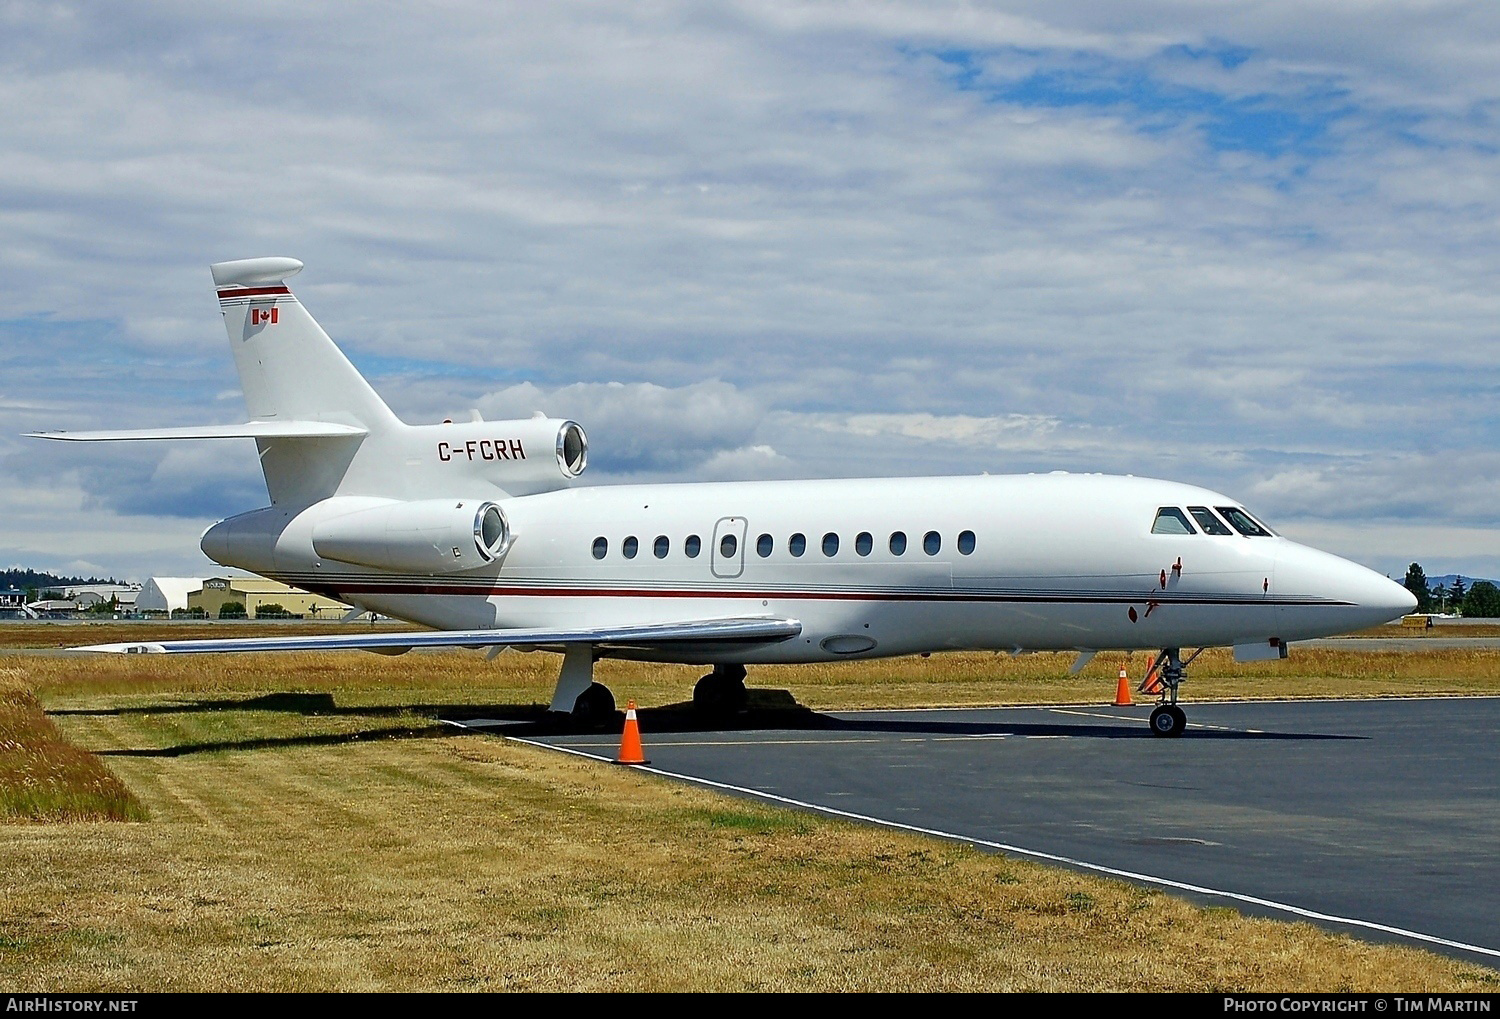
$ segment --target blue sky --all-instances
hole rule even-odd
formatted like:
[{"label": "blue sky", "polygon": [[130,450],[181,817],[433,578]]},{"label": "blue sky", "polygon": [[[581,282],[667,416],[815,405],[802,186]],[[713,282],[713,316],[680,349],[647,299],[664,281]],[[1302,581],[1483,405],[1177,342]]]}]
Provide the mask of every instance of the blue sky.
[{"label": "blue sky", "polygon": [[11,4],[0,10],[0,295],[0,560],[37,567],[134,576],[199,572],[198,534],[211,520],[265,500],[250,444],[69,448],[18,438],[32,428],[236,421],[244,413],[208,282],[207,262],[261,253],[303,258],[297,293],[399,412],[414,422],[466,414],[567,413],[589,428],[595,481],[1088,469],[1160,476],[1213,486],[1240,498],[1286,533],[1398,575],[1415,558],[1429,572],[1500,576],[1500,343],[1500,129],[1500,9],[1485,3],[1117,3],[740,2],[627,5],[551,4],[342,5],[271,3],[257,20],[221,3]]},{"label": "blue sky", "polygon": [[1348,92],[1332,77],[1303,75],[1281,83],[1282,88],[1241,95],[1173,80],[1170,72],[1181,65],[1207,61],[1226,73],[1267,56],[1248,49],[1211,43],[1201,48],[1185,45],[1167,46],[1143,59],[1124,59],[1097,53],[955,49],[932,51],[932,55],[949,67],[953,88],[982,95],[991,102],[1047,111],[1071,108],[1113,112],[1129,119],[1140,132],[1169,132],[1186,128],[1197,132],[1207,149],[1223,152],[1245,151],[1272,159],[1288,154],[1309,160],[1329,153],[1327,134],[1336,118],[1351,111]]}]

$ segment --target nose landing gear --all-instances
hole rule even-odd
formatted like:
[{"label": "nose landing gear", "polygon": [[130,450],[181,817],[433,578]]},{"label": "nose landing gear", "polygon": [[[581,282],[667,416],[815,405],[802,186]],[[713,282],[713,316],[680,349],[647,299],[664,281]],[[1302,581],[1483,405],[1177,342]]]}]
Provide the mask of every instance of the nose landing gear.
[{"label": "nose landing gear", "polygon": [[1162,651],[1146,674],[1149,678],[1154,674],[1158,684],[1157,690],[1158,704],[1150,716],[1149,725],[1153,735],[1164,737],[1176,737],[1181,735],[1186,726],[1186,714],[1177,704],[1179,686],[1186,677],[1186,667],[1203,651],[1201,647],[1184,661],[1179,648],[1171,648]]},{"label": "nose landing gear", "polygon": [[1185,728],[1186,722],[1185,712],[1175,704],[1162,704],[1153,710],[1149,722],[1152,733],[1158,736],[1172,737],[1179,736]]}]

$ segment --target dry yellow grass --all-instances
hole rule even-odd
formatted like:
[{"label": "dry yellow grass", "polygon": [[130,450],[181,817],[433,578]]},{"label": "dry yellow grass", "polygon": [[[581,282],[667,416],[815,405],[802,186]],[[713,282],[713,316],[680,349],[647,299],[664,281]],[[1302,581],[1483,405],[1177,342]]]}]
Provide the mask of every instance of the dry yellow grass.
[{"label": "dry yellow grass", "polygon": [[163,699],[117,714],[102,697],[91,712],[60,717],[70,737],[102,751],[151,808],[151,823],[0,826],[0,985],[67,991],[184,990],[586,989],[591,990],[1495,990],[1500,973],[1403,947],[1373,946],[1311,928],[1196,907],[1153,891],[1028,864],[950,844],[765,808],[633,772],[481,736],[430,727],[427,738],[379,739],[393,719],[229,709],[178,709]]},{"label": "dry yellow grass", "polygon": [[1362,631],[1354,635],[1361,637],[1394,637],[1409,638],[1413,637],[1456,638],[1500,636],[1500,620],[1457,623],[1438,623],[1431,627],[1408,627],[1402,624],[1387,624]]},{"label": "dry yellow grass", "polygon": [[[913,837],[784,812],[439,725],[431,716],[450,706],[519,711],[546,703],[558,663],[555,655],[509,653],[488,664],[479,653],[456,651],[391,657],[360,655],[57,657],[0,655],[0,669],[33,687],[72,741],[102,754],[151,812],[149,824],[0,825],[0,983],[53,990],[704,989],[1497,990],[1500,973],[1415,950],[1367,944],[1311,928],[1197,907],[1158,893]],[[1078,678],[1064,674],[1071,655],[959,655],[751,670],[752,687],[782,687],[813,708],[1108,700],[1121,656],[1101,656]],[[1212,653],[1196,663],[1191,688],[1197,697],[1497,692],[1500,652],[1359,653],[1312,650],[1287,661],[1242,668]],[[621,696],[659,705],[685,699],[701,669],[605,661],[599,675]]]},{"label": "dry yellow grass", "polygon": [[17,684],[13,669],[0,671],[0,819],[37,821],[110,820],[144,819],[145,810],[127,788],[93,755],[68,743],[45,714],[35,695]]},{"label": "dry yellow grass", "polygon": [[[390,657],[351,652],[270,655],[29,657],[0,653],[0,665],[24,666],[35,689],[50,705],[97,693],[211,695],[216,693],[294,691],[332,693],[341,704],[542,705],[549,701],[560,659],[555,654],[509,652],[490,662],[479,652],[457,650]],[[751,667],[750,686],[788,690],[803,705],[818,710],[922,706],[1101,702],[1113,699],[1119,665],[1125,660],[1136,679],[1149,663],[1146,655],[1101,654],[1078,676],[1067,675],[1072,654],[1000,655],[989,653],[950,654],[816,665]],[[1324,697],[1500,693],[1500,650],[1461,650],[1362,652],[1298,648],[1289,660],[1236,666],[1227,651],[1208,651],[1194,663],[1183,691],[1186,700],[1315,696]],[[643,706],[677,703],[689,697],[702,668],[604,661],[596,673],[622,703],[631,697]]]}]

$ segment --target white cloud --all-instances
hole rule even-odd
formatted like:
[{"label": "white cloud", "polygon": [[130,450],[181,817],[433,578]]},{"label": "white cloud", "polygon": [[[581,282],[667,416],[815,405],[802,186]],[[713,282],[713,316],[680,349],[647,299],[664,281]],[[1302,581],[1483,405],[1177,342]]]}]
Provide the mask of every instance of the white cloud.
[{"label": "white cloud", "polygon": [[[1500,447],[1492,381],[1500,367],[1495,110],[1500,109],[1500,11],[1488,3],[926,3],[766,2],[725,5],[448,4],[433,8],[283,4],[253,21],[226,4],[7,4],[1,12],[0,264],[1,427],[171,424],[234,418],[233,383],[204,263],[281,252],[308,261],[297,292],[406,416],[432,421],[479,405],[488,416],[542,408],[583,422],[607,479],[1065,469],[1163,474],[1239,492],[1264,511],[1325,519],[1347,537],[1404,515],[1408,540],[1471,540],[1499,521],[1488,451]],[[26,532],[29,554],[71,561],[88,512],[126,512],[176,535],[162,502],[207,515],[214,496],[254,498],[254,458],[162,450],[44,457],[0,439],[0,482],[45,503],[49,492],[76,499]],[[1228,109],[1319,124],[1314,140],[1280,153],[1212,144]],[[1102,89],[1048,101],[1066,81]]]}]

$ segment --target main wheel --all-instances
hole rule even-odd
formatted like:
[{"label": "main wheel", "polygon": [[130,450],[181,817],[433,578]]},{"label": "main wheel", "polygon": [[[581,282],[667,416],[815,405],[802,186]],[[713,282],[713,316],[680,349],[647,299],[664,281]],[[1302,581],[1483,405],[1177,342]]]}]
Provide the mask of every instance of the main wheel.
[{"label": "main wheel", "polygon": [[1186,725],[1185,713],[1175,705],[1160,705],[1152,712],[1149,722],[1152,733],[1157,736],[1168,737],[1176,737],[1181,735]]},{"label": "main wheel", "polygon": [[711,717],[723,717],[730,716],[743,709],[747,700],[747,693],[742,679],[729,677],[716,672],[703,676],[695,686],[693,696],[694,709],[699,713]]},{"label": "main wheel", "polygon": [[613,719],[616,712],[615,702],[611,691],[600,683],[593,683],[575,699],[572,716],[575,721],[587,725],[602,724]]}]

